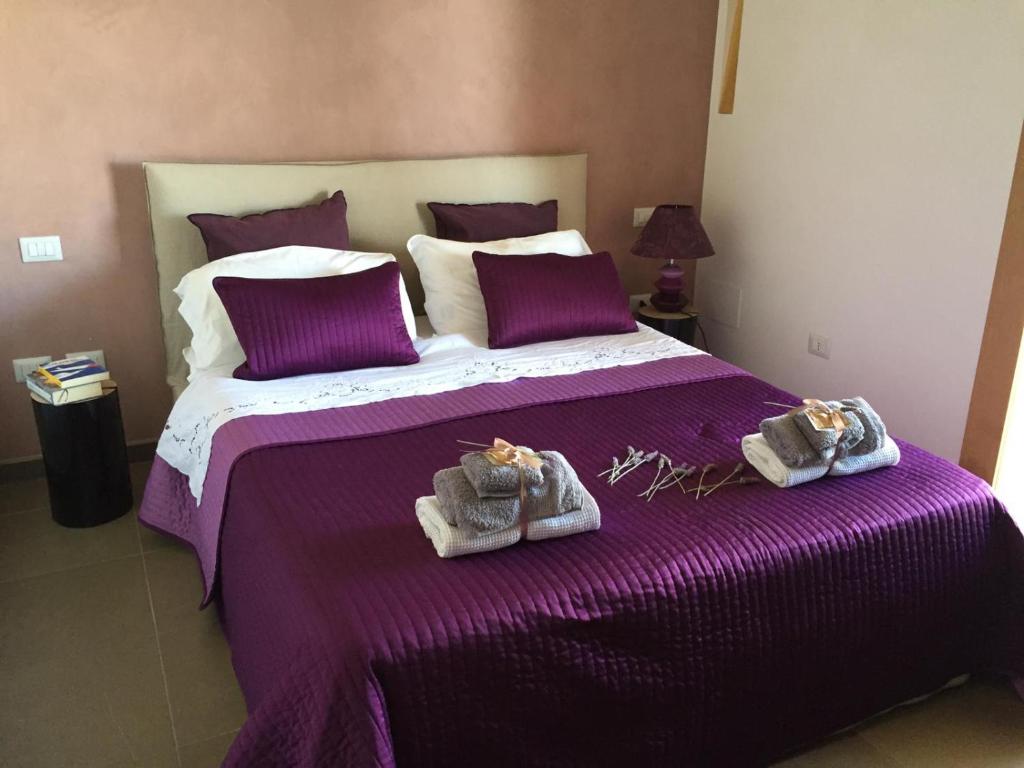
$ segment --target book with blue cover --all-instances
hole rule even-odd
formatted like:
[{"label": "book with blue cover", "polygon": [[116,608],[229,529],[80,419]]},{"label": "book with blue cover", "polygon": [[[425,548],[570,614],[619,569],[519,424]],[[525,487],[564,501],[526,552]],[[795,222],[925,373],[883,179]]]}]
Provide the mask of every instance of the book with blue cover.
[{"label": "book with blue cover", "polygon": [[89,358],[84,357],[80,358],[70,358],[51,362],[39,367],[37,371],[40,376],[52,385],[63,388],[70,388],[100,382],[110,378],[110,374],[105,368]]}]

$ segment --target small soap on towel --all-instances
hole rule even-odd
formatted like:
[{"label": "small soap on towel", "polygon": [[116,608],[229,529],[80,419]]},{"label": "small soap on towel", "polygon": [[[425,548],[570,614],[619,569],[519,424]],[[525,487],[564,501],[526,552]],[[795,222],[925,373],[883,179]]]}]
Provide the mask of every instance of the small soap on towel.
[{"label": "small soap on towel", "polygon": [[796,424],[791,415],[785,414],[780,416],[764,419],[760,424],[760,431],[765,440],[782,463],[789,467],[797,468],[815,464],[821,461],[820,457]]},{"label": "small soap on towel", "polygon": [[[464,525],[480,532],[498,531],[513,525],[518,521],[520,513],[520,500],[517,487],[515,496],[480,498],[462,467],[440,470],[434,477],[434,489],[445,520],[451,525]],[[580,508],[584,491],[576,473],[560,453],[549,451],[539,453],[546,460],[540,469],[542,484],[527,488],[528,516],[532,520],[555,516]]]},{"label": "small soap on towel", "polygon": [[850,456],[858,456],[872,453],[882,448],[886,443],[887,431],[884,423],[870,404],[861,396],[840,400],[843,412],[855,414],[861,423],[864,433],[862,439],[848,451]]},{"label": "small soap on towel", "polygon": [[[519,467],[512,465],[495,465],[481,452],[464,453],[460,460],[463,471],[475,490],[479,498],[505,497],[518,496],[520,491],[520,476]],[[528,488],[539,486],[544,480],[540,467],[523,466],[523,477]]]},{"label": "small soap on towel", "polygon": [[[842,414],[848,424],[839,436],[835,427],[820,430],[816,428],[810,416],[805,411],[799,411],[790,416],[811,447],[817,454],[817,460],[830,460],[837,451],[839,459],[849,453],[850,449],[856,446],[864,436],[864,428],[855,412],[849,411]],[[835,401],[831,401],[826,404],[834,410],[841,411],[841,404]]]}]

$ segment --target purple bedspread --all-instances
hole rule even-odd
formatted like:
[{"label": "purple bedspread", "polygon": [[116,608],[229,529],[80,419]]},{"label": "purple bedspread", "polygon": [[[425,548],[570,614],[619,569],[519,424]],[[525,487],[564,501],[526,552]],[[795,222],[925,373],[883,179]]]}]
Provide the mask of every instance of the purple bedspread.
[{"label": "purple bedspread", "polygon": [[[208,586],[219,576],[219,607],[250,716],[226,759],[229,766],[509,765],[757,765],[965,672],[988,669],[1014,674],[1024,671],[1021,537],[984,482],[957,467],[903,442],[903,462],[894,468],[782,490],[763,484],[725,489],[700,502],[665,491],[648,504],[635,496],[651,479],[644,468],[611,488],[593,477],[629,444],[662,450],[677,459],[730,467],[740,460],[739,440],[773,409],[762,403],[793,398],[712,358],[685,358],[553,379],[535,379],[302,416],[252,417],[231,422],[218,432],[202,507],[196,510],[179,474],[157,461],[143,502],[143,521],[192,542],[200,556]],[[414,519],[413,501],[430,491],[433,471],[458,462],[458,439],[485,442],[496,436],[565,454],[601,505],[603,525],[597,532],[448,561],[439,559]]]}]

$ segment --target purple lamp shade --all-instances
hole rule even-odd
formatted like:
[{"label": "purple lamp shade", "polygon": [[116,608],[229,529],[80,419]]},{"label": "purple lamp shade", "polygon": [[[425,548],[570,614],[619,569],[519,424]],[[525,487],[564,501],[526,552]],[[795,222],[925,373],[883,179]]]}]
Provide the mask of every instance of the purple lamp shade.
[{"label": "purple lamp shade", "polygon": [[662,259],[666,263],[661,267],[659,279],[655,282],[656,292],[652,295],[651,302],[658,310],[665,312],[678,312],[689,303],[689,298],[683,294],[684,284],[683,269],[674,262],[678,259],[695,259],[713,256],[714,250],[697,216],[695,208],[689,205],[666,204],[657,206],[638,239],[631,249],[631,253],[641,257]]}]

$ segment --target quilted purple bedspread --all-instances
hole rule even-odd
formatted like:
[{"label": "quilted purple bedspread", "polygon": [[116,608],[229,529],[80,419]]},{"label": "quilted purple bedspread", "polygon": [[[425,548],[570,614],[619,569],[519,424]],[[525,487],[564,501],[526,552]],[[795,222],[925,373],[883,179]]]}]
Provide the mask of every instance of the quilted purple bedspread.
[{"label": "quilted purple bedspread", "polygon": [[[858,476],[826,479],[786,491],[763,484],[726,488],[698,502],[675,491],[640,500],[654,470],[645,467],[611,487],[594,477],[630,444],[697,464],[713,462],[730,469],[741,459],[739,439],[790,396],[714,359],[701,357],[497,385],[314,414],[240,418],[218,431],[202,506],[196,508],[181,476],[158,459],[142,505],[144,522],[187,540],[197,549],[208,587],[213,587],[250,715],[227,757],[228,766],[758,765],[903,700],[931,691],[956,675],[977,670],[1024,673],[1022,538],[985,483],[957,467],[903,442],[901,465]],[[460,439],[487,443],[494,436],[566,454],[602,508],[600,531],[453,560],[439,559],[414,518],[414,498],[430,493],[433,472],[458,462]]]}]

